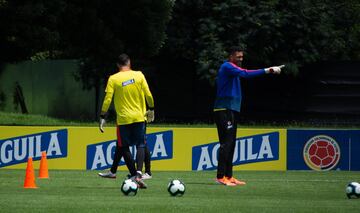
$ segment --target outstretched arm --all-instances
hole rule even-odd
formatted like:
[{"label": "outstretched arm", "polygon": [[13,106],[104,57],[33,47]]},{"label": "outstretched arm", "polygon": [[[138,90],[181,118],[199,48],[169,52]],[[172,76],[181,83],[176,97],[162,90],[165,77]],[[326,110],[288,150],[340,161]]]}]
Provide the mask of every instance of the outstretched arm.
[{"label": "outstretched arm", "polygon": [[229,63],[225,65],[228,72],[227,73],[231,75],[237,75],[246,78],[254,77],[259,75],[271,73],[274,74],[279,74],[281,73],[281,69],[285,67],[285,65],[275,66],[263,69],[251,70],[244,69],[234,64],[229,62]]},{"label": "outstretched arm", "polygon": [[234,75],[242,77],[247,78],[253,77],[265,74],[265,69],[249,70],[242,68],[234,64],[229,62],[224,65],[227,72],[226,73],[230,75]]}]

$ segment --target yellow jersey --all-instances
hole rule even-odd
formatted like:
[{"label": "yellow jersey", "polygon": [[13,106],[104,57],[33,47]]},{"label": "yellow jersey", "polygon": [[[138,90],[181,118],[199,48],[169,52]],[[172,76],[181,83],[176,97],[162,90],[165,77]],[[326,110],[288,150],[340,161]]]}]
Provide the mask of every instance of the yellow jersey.
[{"label": "yellow jersey", "polygon": [[128,124],[145,121],[146,102],[150,108],[154,108],[154,101],[146,80],[142,72],[138,71],[128,70],[130,71],[121,71],[109,77],[105,91],[106,93],[102,107],[102,112],[107,112],[112,100],[114,95],[114,104],[116,112],[117,118],[117,125],[121,125]]}]

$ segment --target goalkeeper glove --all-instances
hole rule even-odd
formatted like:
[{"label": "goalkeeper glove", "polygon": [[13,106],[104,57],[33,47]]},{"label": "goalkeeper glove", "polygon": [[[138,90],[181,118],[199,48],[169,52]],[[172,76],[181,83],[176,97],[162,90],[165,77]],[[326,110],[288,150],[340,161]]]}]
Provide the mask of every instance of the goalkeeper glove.
[{"label": "goalkeeper glove", "polygon": [[279,74],[281,73],[281,69],[286,66],[284,65],[279,65],[281,66],[276,66],[268,68],[265,68],[265,72],[268,73]]},{"label": "goalkeeper glove", "polygon": [[99,126],[100,131],[103,133],[104,131],[104,129],[103,129],[106,122],[105,117],[105,115],[100,115]]},{"label": "goalkeeper glove", "polygon": [[147,110],[145,115],[147,119],[148,124],[149,123],[153,122],[155,117],[154,110],[152,109],[148,110]]}]

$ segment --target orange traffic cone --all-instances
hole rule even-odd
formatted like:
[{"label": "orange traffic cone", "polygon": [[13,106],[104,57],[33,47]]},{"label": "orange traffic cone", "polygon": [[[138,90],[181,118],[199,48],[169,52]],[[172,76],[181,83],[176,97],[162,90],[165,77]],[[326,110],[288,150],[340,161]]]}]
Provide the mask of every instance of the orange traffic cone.
[{"label": "orange traffic cone", "polygon": [[39,174],[38,178],[49,178],[48,172],[48,168],[47,161],[46,152],[44,151],[43,150],[41,159],[40,164]]},{"label": "orange traffic cone", "polygon": [[26,173],[24,184],[24,188],[37,188],[36,184],[35,183],[35,178],[33,164],[32,157],[29,157],[28,160],[27,164]]}]

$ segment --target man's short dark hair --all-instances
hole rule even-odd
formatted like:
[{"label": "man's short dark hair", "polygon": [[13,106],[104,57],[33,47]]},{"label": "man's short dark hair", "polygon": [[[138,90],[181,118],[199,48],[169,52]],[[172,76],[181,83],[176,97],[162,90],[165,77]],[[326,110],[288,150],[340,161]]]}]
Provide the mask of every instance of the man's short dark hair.
[{"label": "man's short dark hair", "polygon": [[243,48],[239,46],[233,46],[228,49],[228,54],[229,56],[234,54],[236,52],[244,52],[244,48]]},{"label": "man's short dark hair", "polygon": [[120,54],[118,58],[117,63],[119,66],[125,66],[128,62],[130,59],[128,55],[126,54]]}]

